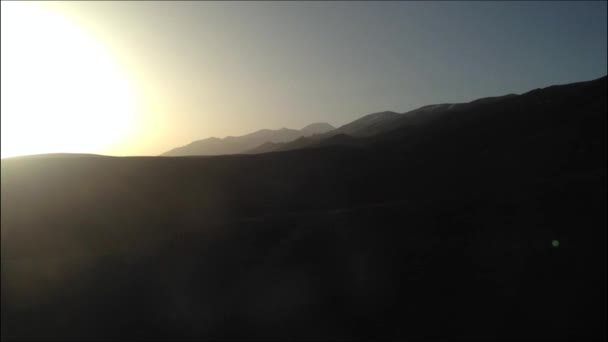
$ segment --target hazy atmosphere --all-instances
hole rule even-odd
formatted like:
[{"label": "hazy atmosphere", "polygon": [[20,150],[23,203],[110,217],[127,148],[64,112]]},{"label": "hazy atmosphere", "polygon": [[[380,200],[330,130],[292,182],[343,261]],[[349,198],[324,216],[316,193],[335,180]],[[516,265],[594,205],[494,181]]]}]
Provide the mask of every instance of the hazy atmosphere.
[{"label": "hazy atmosphere", "polygon": [[2,2],[2,157],[24,154],[55,152],[80,152],[116,155],[155,155],[198,139],[244,134],[263,128],[301,128],[312,122],[325,121],[336,127],[373,112],[388,110],[402,112],[433,103],[470,101],[482,97],[526,92],[535,88],[596,78],[606,74],[606,2],[327,2],[111,2]]},{"label": "hazy atmosphere", "polygon": [[608,341],[608,148],[607,1],[564,1],[294,2],[120,1],[62,2],[2,1],[0,216],[0,341]]}]

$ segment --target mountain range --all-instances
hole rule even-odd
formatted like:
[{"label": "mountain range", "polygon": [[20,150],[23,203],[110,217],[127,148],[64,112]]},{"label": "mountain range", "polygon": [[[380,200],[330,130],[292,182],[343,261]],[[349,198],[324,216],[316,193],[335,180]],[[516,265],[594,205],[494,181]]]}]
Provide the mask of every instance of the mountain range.
[{"label": "mountain range", "polygon": [[359,138],[367,138],[384,133],[399,127],[420,125],[438,118],[448,113],[463,110],[472,110],[480,106],[511,98],[518,95],[510,94],[504,96],[483,98],[467,103],[450,103],[429,105],[404,113],[389,111],[378,112],[366,115],[356,120],[336,128],[326,123],[314,123],[299,130],[286,129],[274,130],[263,129],[250,134],[236,137],[229,136],[223,139],[211,138],[196,141],[188,145],[173,149],[163,154],[164,156],[238,154],[254,154],[297,149],[328,144],[347,144],[354,143]]},{"label": "mountain range", "polygon": [[242,153],[265,143],[279,143],[291,141],[301,137],[306,137],[324,133],[333,130],[334,127],[326,123],[313,123],[299,130],[284,128],[276,130],[264,129],[242,136],[229,136],[221,139],[214,137],[195,141],[185,146],[176,148],[164,153],[163,156],[211,155],[232,154]]}]

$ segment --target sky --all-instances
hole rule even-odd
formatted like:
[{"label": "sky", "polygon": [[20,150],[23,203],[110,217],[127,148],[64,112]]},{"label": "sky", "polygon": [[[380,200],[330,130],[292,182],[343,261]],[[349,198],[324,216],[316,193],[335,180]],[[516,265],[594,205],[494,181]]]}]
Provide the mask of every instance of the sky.
[{"label": "sky", "polygon": [[[156,155],[198,139],[245,134],[259,129],[300,128],[312,122],[327,122],[337,127],[370,113],[388,110],[403,112],[428,104],[471,101],[483,97],[525,92],[540,87],[594,79],[607,75],[607,1],[545,2],[256,2],[221,2],[101,1],[97,2],[62,2],[46,4],[93,40],[114,63],[123,81],[111,81],[107,73],[99,73],[109,87],[94,89],[102,104],[104,93],[113,107],[104,107],[104,113],[117,113],[125,107],[111,95],[124,80],[130,86],[135,108],[121,142],[102,148],[93,146],[84,152],[118,155]],[[27,44],[19,28],[3,27],[3,39],[14,36],[16,44]],[[2,99],[10,97],[11,81],[3,78]],[[9,127],[5,131],[25,139],[23,129]],[[46,67],[55,70],[71,69],[70,62],[65,65]],[[82,92],[86,95],[87,81],[78,78]],[[101,123],[89,136],[104,132]],[[43,23],[32,20],[30,24],[45,30]],[[98,68],[92,63],[79,76]],[[1,116],[15,116],[7,106]],[[63,49],[51,47],[52,52],[61,56]],[[111,125],[121,118],[106,116]],[[2,72],[15,66],[4,62]],[[36,60],[44,60],[46,54],[43,49]],[[2,58],[9,54],[3,43]],[[50,84],[63,77],[55,75]],[[60,122],[64,128],[71,123]]]}]

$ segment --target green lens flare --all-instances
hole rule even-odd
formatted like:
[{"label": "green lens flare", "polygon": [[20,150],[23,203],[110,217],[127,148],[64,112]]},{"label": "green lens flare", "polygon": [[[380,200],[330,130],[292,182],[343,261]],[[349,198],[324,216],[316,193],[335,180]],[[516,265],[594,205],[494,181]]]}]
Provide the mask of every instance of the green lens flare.
[{"label": "green lens flare", "polygon": [[556,248],[559,247],[560,243],[559,240],[552,240],[552,246]]}]

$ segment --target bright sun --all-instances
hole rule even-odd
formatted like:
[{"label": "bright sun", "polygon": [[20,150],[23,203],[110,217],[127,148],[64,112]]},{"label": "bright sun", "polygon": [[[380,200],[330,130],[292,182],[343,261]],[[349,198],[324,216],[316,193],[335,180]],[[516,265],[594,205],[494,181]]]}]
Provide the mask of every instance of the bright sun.
[{"label": "bright sun", "polygon": [[135,118],[136,102],[128,81],[104,49],[90,36],[63,15],[42,4],[30,2],[1,2],[1,158],[19,155],[62,152],[91,153],[103,153],[114,147],[127,137]]}]

